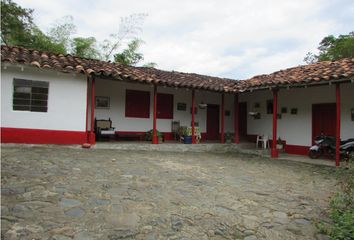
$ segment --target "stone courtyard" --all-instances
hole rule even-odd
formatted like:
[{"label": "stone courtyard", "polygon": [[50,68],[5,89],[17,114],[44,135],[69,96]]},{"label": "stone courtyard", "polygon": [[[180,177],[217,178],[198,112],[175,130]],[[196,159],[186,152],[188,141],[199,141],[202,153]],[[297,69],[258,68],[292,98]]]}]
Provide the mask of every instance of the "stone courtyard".
[{"label": "stone courtyard", "polygon": [[318,220],[325,219],[325,212],[328,206],[328,199],[335,190],[335,168],[283,161],[236,153],[180,153],[149,151],[129,151],[109,149],[83,149],[79,147],[4,145],[2,149],[1,170],[1,239],[50,239],[54,240],[127,239],[247,239],[327,239],[318,233],[315,225]]}]

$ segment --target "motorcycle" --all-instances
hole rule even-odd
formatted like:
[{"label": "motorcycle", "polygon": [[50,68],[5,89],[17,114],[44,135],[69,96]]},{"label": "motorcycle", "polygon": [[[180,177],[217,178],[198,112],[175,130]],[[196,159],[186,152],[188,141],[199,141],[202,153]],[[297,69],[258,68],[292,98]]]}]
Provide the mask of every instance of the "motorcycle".
[{"label": "motorcycle", "polygon": [[[330,158],[334,158],[335,157],[336,149],[336,142],[335,138],[331,136],[322,135],[315,137],[315,145],[311,146],[308,154],[310,158],[315,159],[326,155],[330,157]],[[341,159],[348,160],[351,153],[354,153],[354,138],[350,138],[350,139],[344,141],[340,141],[340,155]]]}]

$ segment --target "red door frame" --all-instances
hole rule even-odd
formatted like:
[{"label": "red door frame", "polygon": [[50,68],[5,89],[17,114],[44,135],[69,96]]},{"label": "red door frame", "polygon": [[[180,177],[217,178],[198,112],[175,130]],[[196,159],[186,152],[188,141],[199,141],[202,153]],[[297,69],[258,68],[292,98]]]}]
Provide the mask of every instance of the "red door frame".
[{"label": "red door frame", "polygon": [[210,140],[216,140],[219,138],[215,139],[210,139],[210,133],[208,133],[208,124],[209,120],[208,115],[208,108],[217,108],[218,113],[217,116],[218,118],[217,131],[219,135],[220,125],[220,109],[219,105],[215,104],[207,104],[207,112],[206,127],[206,131],[207,139]]}]

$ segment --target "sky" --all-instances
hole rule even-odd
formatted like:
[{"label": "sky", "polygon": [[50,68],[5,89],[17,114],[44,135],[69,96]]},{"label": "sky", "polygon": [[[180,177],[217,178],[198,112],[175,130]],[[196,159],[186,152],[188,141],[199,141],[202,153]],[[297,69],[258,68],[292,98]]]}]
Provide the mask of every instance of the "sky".
[{"label": "sky", "polygon": [[121,18],[137,13],[144,13],[148,15],[143,23],[143,31],[137,36],[145,42],[140,49],[144,56],[145,62],[157,62],[157,68],[170,71],[190,72],[214,76],[236,79],[245,79],[256,75],[271,73],[278,70],[305,64],[303,60],[307,52],[316,52],[320,41],[327,35],[347,34],[354,30],[354,0],[196,0],[58,0],[13,0],[21,6],[34,9],[34,21],[44,31],[48,30],[55,21],[67,15],[71,15],[77,28],[76,36],[87,37],[94,37],[99,41],[108,38],[109,34],[117,32]]}]

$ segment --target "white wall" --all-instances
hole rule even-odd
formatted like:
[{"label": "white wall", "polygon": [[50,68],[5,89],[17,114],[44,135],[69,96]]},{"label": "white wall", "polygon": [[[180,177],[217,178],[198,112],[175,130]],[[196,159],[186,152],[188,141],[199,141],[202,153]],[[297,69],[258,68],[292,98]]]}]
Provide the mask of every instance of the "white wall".
[{"label": "white wall", "polygon": [[[24,68],[23,72],[19,67],[13,67],[9,66],[5,69],[2,69],[1,76],[1,127],[17,128],[36,129],[59,130],[85,131],[86,111],[86,78],[82,75],[73,76],[73,74],[59,73],[52,71],[48,71],[31,68]],[[48,112],[14,111],[12,107],[13,95],[13,78],[18,78],[39,81],[49,81],[48,108]]]},{"label": "white wall", "polygon": [[[278,137],[287,141],[287,144],[296,145],[307,146],[311,145],[312,131],[312,104],[321,103],[335,103],[335,85],[328,85],[319,87],[299,88],[281,89],[278,94],[278,111],[279,113],[282,107],[287,107],[289,113],[282,114],[282,118],[278,120]],[[246,101],[247,103],[248,111],[255,111],[261,113],[261,119],[255,119],[251,116],[248,116],[247,128],[248,134],[260,135],[265,134],[272,137],[272,114],[266,114],[266,101],[272,98],[272,91],[265,90],[263,91],[259,91],[241,94],[240,101]],[[341,139],[354,138],[354,121],[351,121],[350,113],[350,109],[354,107],[354,84],[351,83],[341,84]],[[291,108],[298,108],[298,114],[294,115],[290,114]],[[254,108],[254,103],[260,103],[260,108],[258,109]]]},{"label": "white wall", "polygon": [[[147,131],[152,129],[153,113],[153,87],[148,85],[131,83],[101,79],[96,79],[95,91],[97,96],[106,96],[110,97],[110,109],[95,109],[95,115],[97,119],[106,119],[111,118],[113,127],[115,127],[117,131]],[[125,118],[125,99],[126,89],[148,91],[150,91],[150,118]],[[180,121],[181,126],[191,126],[191,113],[190,113],[192,94],[191,90],[162,87],[158,87],[158,93],[168,93],[174,95],[174,119],[172,120]],[[196,107],[201,102],[212,104],[217,104],[221,106],[221,94],[203,91],[196,91]],[[230,116],[225,116],[225,131],[233,131],[233,96],[226,94],[225,97],[225,110],[230,110],[231,112]],[[198,108],[198,112],[195,116],[195,121],[198,122],[202,132],[206,132],[206,109],[202,109]],[[171,119],[157,119],[157,130],[164,132],[171,132]],[[177,111],[177,103],[187,103],[187,111]],[[221,126],[221,119],[220,121],[220,128]]]}]

